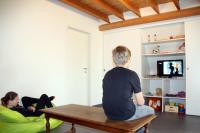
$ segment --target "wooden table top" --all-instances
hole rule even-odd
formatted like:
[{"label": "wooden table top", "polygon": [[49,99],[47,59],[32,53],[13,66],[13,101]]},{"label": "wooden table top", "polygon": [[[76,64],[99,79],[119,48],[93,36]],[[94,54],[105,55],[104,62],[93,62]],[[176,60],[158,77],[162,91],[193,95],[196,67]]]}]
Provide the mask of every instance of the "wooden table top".
[{"label": "wooden table top", "polygon": [[82,125],[81,123],[95,124],[98,125],[106,127],[114,128],[116,129],[130,131],[135,131],[144,126],[144,125],[148,123],[156,117],[155,115],[146,116],[146,117],[139,119],[131,121],[116,121],[107,119],[107,118],[104,113],[103,108],[99,107],[93,107],[80,105],[70,104],[71,105],[67,105],[50,108],[44,109],[41,111],[43,112],[50,117],[59,119],[65,121],[70,120],[67,122],[72,122],[72,120],[75,124],[79,124]]}]

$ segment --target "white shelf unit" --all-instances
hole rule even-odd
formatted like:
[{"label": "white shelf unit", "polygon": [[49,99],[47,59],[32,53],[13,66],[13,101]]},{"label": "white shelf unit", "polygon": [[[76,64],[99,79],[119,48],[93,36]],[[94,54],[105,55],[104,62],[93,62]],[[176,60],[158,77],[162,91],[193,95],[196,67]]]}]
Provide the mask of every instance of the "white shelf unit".
[{"label": "white shelf unit", "polygon": [[[149,98],[153,97],[162,99],[162,112],[164,112],[164,107],[168,102],[172,102],[181,103],[185,105],[186,105],[186,99],[188,98],[182,97],[174,97],[166,96],[167,92],[169,94],[176,94],[181,91],[182,91],[186,92],[186,88],[185,63],[185,51],[179,51],[178,48],[181,45],[185,42],[185,38],[170,39],[166,39],[164,40],[160,38],[168,38],[171,36],[182,35],[186,34],[184,32],[184,24],[182,23],[178,23],[176,24],[166,25],[154,27],[143,29],[142,38],[141,57],[142,61],[141,76],[142,74],[141,82],[144,95],[144,97]],[[160,60],[177,60],[179,59],[183,60],[183,67],[184,73],[183,71],[184,76],[183,77],[179,77],[165,78],[155,76],[156,74],[157,76],[157,61]],[[155,33],[158,41],[153,41],[147,42],[147,37],[151,34],[152,37]],[[152,54],[152,49],[157,45],[161,46],[160,47],[160,53],[154,54]],[[154,95],[157,87],[162,89],[162,96],[156,96]],[[146,94],[149,92],[153,94],[153,96],[149,95]],[[154,75],[154,76],[150,76],[150,75]]]}]

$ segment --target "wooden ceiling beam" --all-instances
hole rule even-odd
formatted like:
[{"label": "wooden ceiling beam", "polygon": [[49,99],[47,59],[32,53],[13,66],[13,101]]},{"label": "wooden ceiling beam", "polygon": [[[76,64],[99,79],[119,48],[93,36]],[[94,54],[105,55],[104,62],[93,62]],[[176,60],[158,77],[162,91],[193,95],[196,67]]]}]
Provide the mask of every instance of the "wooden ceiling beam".
[{"label": "wooden ceiling beam", "polygon": [[94,2],[94,3],[102,8],[107,11],[114,15],[123,20],[125,20],[122,12],[119,11],[107,3],[101,0],[95,0],[91,1]]},{"label": "wooden ceiling beam", "polygon": [[118,0],[121,4],[134,13],[138,16],[141,17],[140,10],[139,11],[139,6],[134,5],[129,1],[131,0]]},{"label": "wooden ceiling beam", "polygon": [[91,7],[88,6],[80,2],[78,2],[75,0],[59,0],[77,9],[87,13],[88,14],[93,16],[97,18],[105,21],[109,23],[110,23],[109,19],[107,15],[96,10],[91,8]]},{"label": "wooden ceiling beam", "polygon": [[195,7],[186,9],[184,9],[177,11],[169,12],[153,15],[140,18],[137,18],[124,21],[116,22],[110,24],[106,24],[99,26],[99,30],[102,31],[118,28],[129,26],[137,25],[142,24],[154,22],[168,20],[180,18],[192,16],[196,15],[200,15],[200,5],[199,7]]},{"label": "wooden ceiling beam", "polygon": [[148,2],[149,6],[153,8],[154,11],[158,14],[159,14],[159,8],[158,3],[154,0],[148,0]]},{"label": "wooden ceiling beam", "polygon": [[176,7],[178,11],[179,9],[180,11],[180,7],[179,0],[172,0],[172,1]]}]

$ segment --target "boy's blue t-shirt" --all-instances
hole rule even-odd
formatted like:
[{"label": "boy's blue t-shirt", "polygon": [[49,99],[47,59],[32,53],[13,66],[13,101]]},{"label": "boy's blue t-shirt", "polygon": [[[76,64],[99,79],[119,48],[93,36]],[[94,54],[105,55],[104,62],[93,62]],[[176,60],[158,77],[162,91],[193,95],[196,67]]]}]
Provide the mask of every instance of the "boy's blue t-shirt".
[{"label": "boy's blue t-shirt", "polygon": [[132,97],[133,92],[136,93],[142,92],[141,91],[140,80],[136,72],[133,71],[129,69],[122,67],[116,67],[111,70],[107,72],[103,80],[103,98],[102,100],[103,104],[103,108],[105,113],[109,119],[116,120],[126,120],[132,117],[135,113],[136,108],[133,102]]}]

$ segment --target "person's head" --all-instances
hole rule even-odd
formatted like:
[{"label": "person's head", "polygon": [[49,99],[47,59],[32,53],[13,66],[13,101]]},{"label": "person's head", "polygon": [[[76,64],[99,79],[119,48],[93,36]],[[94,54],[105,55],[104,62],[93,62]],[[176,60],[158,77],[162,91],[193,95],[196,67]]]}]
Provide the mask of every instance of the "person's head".
[{"label": "person's head", "polygon": [[112,52],[113,60],[116,66],[127,67],[128,67],[129,63],[130,65],[131,52],[127,47],[123,46],[117,46],[115,49],[114,48]]},{"label": "person's head", "polygon": [[1,104],[6,107],[13,108],[11,107],[16,107],[19,103],[19,98],[17,93],[11,91],[7,93],[6,94],[2,99],[1,97]]}]

